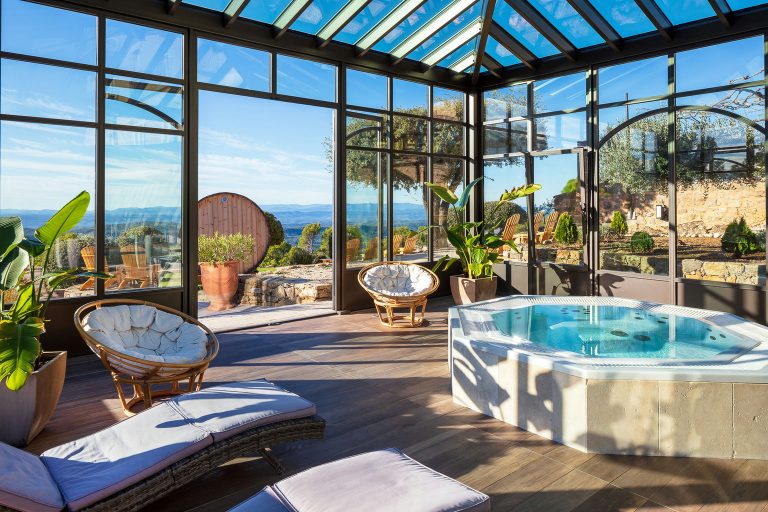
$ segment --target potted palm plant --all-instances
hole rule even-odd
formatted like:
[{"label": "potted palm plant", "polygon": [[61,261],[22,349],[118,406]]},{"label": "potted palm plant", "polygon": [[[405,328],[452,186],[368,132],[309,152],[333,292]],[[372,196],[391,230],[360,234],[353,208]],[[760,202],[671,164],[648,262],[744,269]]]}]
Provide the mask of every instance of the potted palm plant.
[{"label": "potted palm plant", "polygon": [[[440,226],[445,232],[447,239],[456,250],[456,257],[445,255],[435,264],[435,270],[448,270],[457,262],[461,264],[463,275],[450,276],[452,297],[457,304],[472,303],[493,298],[497,288],[497,279],[493,272],[493,265],[499,258],[499,249],[506,245],[519,252],[517,245],[511,240],[504,240],[497,233],[504,219],[500,219],[495,225],[487,225],[484,221],[474,222],[460,222]],[[456,219],[463,219],[472,189],[482,180],[482,176],[472,181],[459,197],[446,187],[430,183],[426,184],[440,199],[450,204]],[[528,195],[542,188],[537,183],[504,190],[494,208]]]},{"label": "potted palm plant", "polygon": [[240,263],[245,260],[247,256],[253,252],[254,244],[253,236],[239,233],[226,235],[221,235],[217,232],[212,236],[200,235],[198,239],[198,257],[201,274],[202,287],[209,300],[208,309],[212,311],[221,311],[234,307],[233,299],[237,292],[239,281],[238,271]]},{"label": "potted palm plant", "polygon": [[66,364],[66,352],[44,352],[39,338],[45,331],[47,309],[55,290],[78,278],[109,278],[108,274],[86,271],[80,268],[50,270],[55,266],[56,242],[81,221],[86,212],[90,199],[89,193],[83,191],[54,215],[29,238],[25,237],[21,219],[17,217],[0,217],[0,384],[5,383],[0,388],[0,441],[17,446],[25,446],[44,428],[54,411],[63,386]]}]

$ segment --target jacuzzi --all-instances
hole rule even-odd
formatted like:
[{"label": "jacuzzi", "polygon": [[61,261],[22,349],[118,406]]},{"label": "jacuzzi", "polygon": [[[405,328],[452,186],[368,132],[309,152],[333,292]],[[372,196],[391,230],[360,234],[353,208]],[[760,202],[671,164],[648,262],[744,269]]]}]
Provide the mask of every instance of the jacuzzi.
[{"label": "jacuzzi", "polygon": [[449,310],[449,357],[453,398],[457,403],[584,452],[596,453],[768,459],[768,328],[727,313],[608,297],[512,296],[455,308]]}]

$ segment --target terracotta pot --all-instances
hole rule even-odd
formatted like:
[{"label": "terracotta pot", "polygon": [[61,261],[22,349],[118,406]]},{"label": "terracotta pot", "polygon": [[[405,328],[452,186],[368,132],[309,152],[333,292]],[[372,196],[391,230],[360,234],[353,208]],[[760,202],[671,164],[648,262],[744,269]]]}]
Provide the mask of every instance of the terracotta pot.
[{"label": "terracotta pot", "polygon": [[240,261],[234,260],[218,264],[206,263],[200,263],[202,287],[210,302],[208,308],[210,311],[220,311],[232,308],[235,306],[233,299],[236,294],[238,289],[239,279],[238,273]]},{"label": "terracotta pot", "polygon": [[468,304],[491,299],[495,297],[497,288],[497,277],[487,278],[472,279],[457,275],[450,277],[450,281],[451,291],[454,301],[457,305]]},{"label": "terracotta pot", "polygon": [[18,391],[12,391],[7,388],[4,381],[0,383],[0,441],[19,447],[26,446],[43,430],[54,412],[60,397],[66,372],[67,352],[43,352],[42,358],[45,362],[41,368],[29,375],[25,385]]}]

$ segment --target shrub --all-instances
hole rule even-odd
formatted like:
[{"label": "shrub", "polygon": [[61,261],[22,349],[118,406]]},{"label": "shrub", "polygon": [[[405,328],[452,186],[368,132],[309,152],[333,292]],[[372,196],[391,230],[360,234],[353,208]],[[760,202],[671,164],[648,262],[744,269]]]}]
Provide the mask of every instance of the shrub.
[{"label": "shrub", "polygon": [[638,231],[633,234],[630,240],[630,248],[632,252],[642,254],[647,254],[651,253],[654,247],[655,243],[652,237],[646,231]]},{"label": "shrub", "polygon": [[304,249],[300,247],[291,247],[284,259],[282,263],[284,265],[305,265],[314,263],[315,259],[314,255]]},{"label": "shrub", "polygon": [[254,239],[252,235],[245,235],[241,233],[222,235],[217,232],[213,236],[203,235],[198,236],[198,259],[200,262],[217,264],[235,260],[242,261],[253,252],[254,243]]},{"label": "shrub", "polygon": [[318,235],[320,234],[321,226],[319,222],[315,223],[311,223],[304,226],[300,235],[298,242],[298,246],[305,250],[307,252],[312,252],[314,249],[315,242]]},{"label": "shrub", "polygon": [[271,245],[268,249],[264,259],[259,266],[270,267],[281,266],[282,262],[292,247],[287,241],[283,241],[280,243],[275,245]]},{"label": "shrub", "polygon": [[[527,213],[521,206],[516,203],[508,202],[504,203],[499,206],[497,201],[489,201],[484,203],[484,220],[489,229],[490,227],[497,226],[503,229],[505,223],[509,217],[516,213],[520,214],[520,218],[519,223],[524,226],[527,221]],[[450,225],[455,225],[463,221],[463,217],[461,220],[453,218],[453,209],[449,214],[449,221]]]},{"label": "shrub", "polygon": [[[321,237],[320,245],[317,252],[320,255],[332,257],[332,246],[333,232],[331,226],[322,232]],[[356,238],[361,240],[361,244],[364,237],[360,228],[360,227],[353,225],[347,225],[347,240],[355,239]]]},{"label": "shrub", "polygon": [[739,221],[735,220],[728,225],[721,240],[721,247],[724,252],[731,253],[737,258],[747,254],[755,253],[761,250],[761,245],[755,233],[748,227],[743,216]]},{"label": "shrub", "polygon": [[283,227],[281,223],[273,214],[268,212],[264,212],[267,220],[270,238],[269,245],[272,246],[281,244],[284,240],[285,236]]},{"label": "shrub", "polygon": [[614,211],[613,215],[611,220],[610,227],[612,234],[618,236],[622,236],[626,235],[628,231],[628,227],[625,216],[622,212],[618,211]]},{"label": "shrub", "polygon": [[553,236],[557,242],[565,244],[571,244],[577,242],[579,237],[578,234],[578,228],[572,216],[569,213],[565,212],[559,217]]},{"label": "shrub", "polygon": [[146,236],[158,237],[162,235],[162,233],[154,227],[146,225],[136,225],[138,226],[133,226],[127,229],[119,235],[116,240],[119,247],[129,246],[135,244],[143,245]]}]

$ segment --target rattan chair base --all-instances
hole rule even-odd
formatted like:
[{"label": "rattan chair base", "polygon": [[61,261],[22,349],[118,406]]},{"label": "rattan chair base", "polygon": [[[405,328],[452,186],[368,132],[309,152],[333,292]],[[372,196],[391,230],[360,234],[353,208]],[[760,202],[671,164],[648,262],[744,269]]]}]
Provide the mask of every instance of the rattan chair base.
[{"label": "rattan chair base", "polygon": [[[225,440],[218,442],[176,463],[154,475],[110,497],[82,510],[92,512],[129,512],[144,509],[150,504],[204,475],[219,466],[236,458],[258,454],[266,455],[267,461],[273,464],[269,459],[274,457],[269,451],[270,447],[282,443],[299,440],[320,439],[324,436],[325,420],[317,416],[284,421],[251,429]],[[0,506],[0,512],[14,511]]]},{"label": "rattan chair base", "polygon": [[[423,301],[399,305],[388,302],[384,303],[374,299],[374,302],[378,318],[383,325],[392,328],[409,328],[421,326],[423,324],[427,303],[426,297]],[[411,315],[395,315],[394,309],[408,309]],[[417,319],[417,309],[421,307],[420,314]],[[386,314],[382,315],[382,308]]]}]

